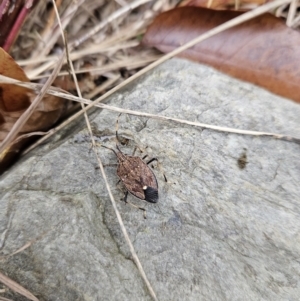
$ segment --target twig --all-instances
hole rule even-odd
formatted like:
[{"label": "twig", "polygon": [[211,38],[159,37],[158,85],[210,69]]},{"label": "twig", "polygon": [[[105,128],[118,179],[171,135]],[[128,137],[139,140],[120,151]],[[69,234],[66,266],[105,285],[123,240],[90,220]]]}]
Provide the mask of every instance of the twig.
[{"label": "twig", "polygon": [[[116,45],[107,46],[106,43],[93,45],[89,45],[89,47],[75,51],[74,51],[70,54],[70,58],[72,61],[77,60],[80,58],[94,54],[98,54],[102,52],[106,52],[114,50],[116,51],[120,49],[124,49],[138,46],[140,42],[136,41],[125,41],[124,43],[114,44]],[[28,66],[28,65],[40,63],[52,61],[58,57],[58,55],[48,55],[50,56],[43,57],[33,58],[15,61],[20,66]],[[28,73],[26,73],[29,78]]]}]

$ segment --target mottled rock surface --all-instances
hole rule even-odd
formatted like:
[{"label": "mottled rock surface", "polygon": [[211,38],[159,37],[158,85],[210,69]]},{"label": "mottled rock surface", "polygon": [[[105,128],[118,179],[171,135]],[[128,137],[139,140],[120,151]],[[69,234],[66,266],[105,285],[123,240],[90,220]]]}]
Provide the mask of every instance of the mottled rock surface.
[{"label": "mottled rock surface", "polygon": [[[143,218],[142,212],[119,201],[124,194],[117,183],[115,156],[111,151],[100,147],[98,151],[104,163],[110,184],[125,224],[142,264],[159,300],[251,301],[264,300],[281,300],[298,301],[300,294],[300,176],[299,144],[268,138],[222,133],[170,122],[126,115],[121,115],[119,128],[120,136],[130,140],[121,149],[130,155],[135,145],[146,150],[150,157],[157,157],[160,163],[154,168],[159,184],[159,202],[155,204],[145,203],[130,196],[128,200],[147,209],[147,219]],[[28,289],[42,301],[67,300],[152,300],[135,266],[123,237],[101,176],[85,129],[79,123],[61,132],[48,143],[30,153],[10,170],[0,177],[0,205],[1,271]],[[300,136],[300,106],[257,87],[230,78],[210,68],[183,60],[172,59],[126,89],[110,98],[109,104],[124,108],[233,128],[274,132]],[[114,146],[116,113],[99,110],[91,122],[97,139],[108,146]],[[15,255],[5,258],[29,242],[31,246]],[[18,300],[26,300],[9,292],[3,295]],[[166,183],[163,174],[168,178]]]}]

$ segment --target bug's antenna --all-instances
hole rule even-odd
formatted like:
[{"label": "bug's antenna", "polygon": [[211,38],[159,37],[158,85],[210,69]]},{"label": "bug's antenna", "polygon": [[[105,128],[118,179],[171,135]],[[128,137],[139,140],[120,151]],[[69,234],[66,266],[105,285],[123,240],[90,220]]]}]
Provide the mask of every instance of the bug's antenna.
[{"label": "bug's antenna", "polygon": [[116,156],[117,157],[118,157],[117,152],[112,148],[105,146],[101,144],[100,145],[100,146],[108,149],[112,151],[113,151]]},{"label": "bug's antenna", "polygon": [[120,143],[120,141],[118,135],[119,120],[119,116],[120,117],[122,113],[121,112],[118,116],[117,120],[116,121],[116,146],[119,151],[118,143]]},{"label": "bug's antenna", "polygon": [[[119,118],[122,113],[121,112],[118,116],[117,120],[116,121],[116,147],[118,151],[122,154],[121,150],[120,149],[118,144],[121,143],[118,136],[118,132]],[[101,144],[99,145],[112,151],[113,151],[117,158],[119,158],[119,157],[116,151],[115,150],[115,149],[105,146]]]},{"label": "bug's antenna", "polygon": [[119,119],[122,113],[121,112],[118,116],[116,123],[116,148],[119,152],[119,156],[117,154],[118,159],[120,159],[120,157],[119,157],[120,155],[123,159],[124,161],[125,159],[125,157],[120,149],[119,144],[121,144],[118,133],[119,125]]}]

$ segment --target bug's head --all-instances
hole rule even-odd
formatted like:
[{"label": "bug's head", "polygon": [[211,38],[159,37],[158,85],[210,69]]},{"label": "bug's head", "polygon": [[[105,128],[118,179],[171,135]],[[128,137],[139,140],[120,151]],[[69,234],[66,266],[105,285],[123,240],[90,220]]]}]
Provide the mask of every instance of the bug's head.
[{"label": "bug's head", "polygon": [[145,195],[145,200],[152,203],[157,203],[158,199],[158,190],[155,188],[154,188],[147,186],[143,186],[143,190]]}]

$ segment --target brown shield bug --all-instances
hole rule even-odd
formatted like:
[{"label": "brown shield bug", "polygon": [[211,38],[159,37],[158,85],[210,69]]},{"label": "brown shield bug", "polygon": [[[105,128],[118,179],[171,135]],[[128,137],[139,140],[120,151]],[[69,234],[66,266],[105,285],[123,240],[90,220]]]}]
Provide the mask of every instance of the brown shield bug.
[{"label": "brown shield bug", "polygon": [[118,162],[117,174],[120,180],[124,185],[127,191],[126,192],[124,200],[126,203],[128,192],[140,199],[148,202],[155,203],[158,201],[158,185],[156,177],[154,173],[148,165],[155,160],[157,160],[155,157],[146,163],[140,157],[136,156],[131,156],[123,153],[120,149],[118,145],[119,140],[118,135],[118,117],[116,125],[116,144],[117,152],[116,150],[102,145],[102,146],[111,150],[114,152],[117,158]]}]

